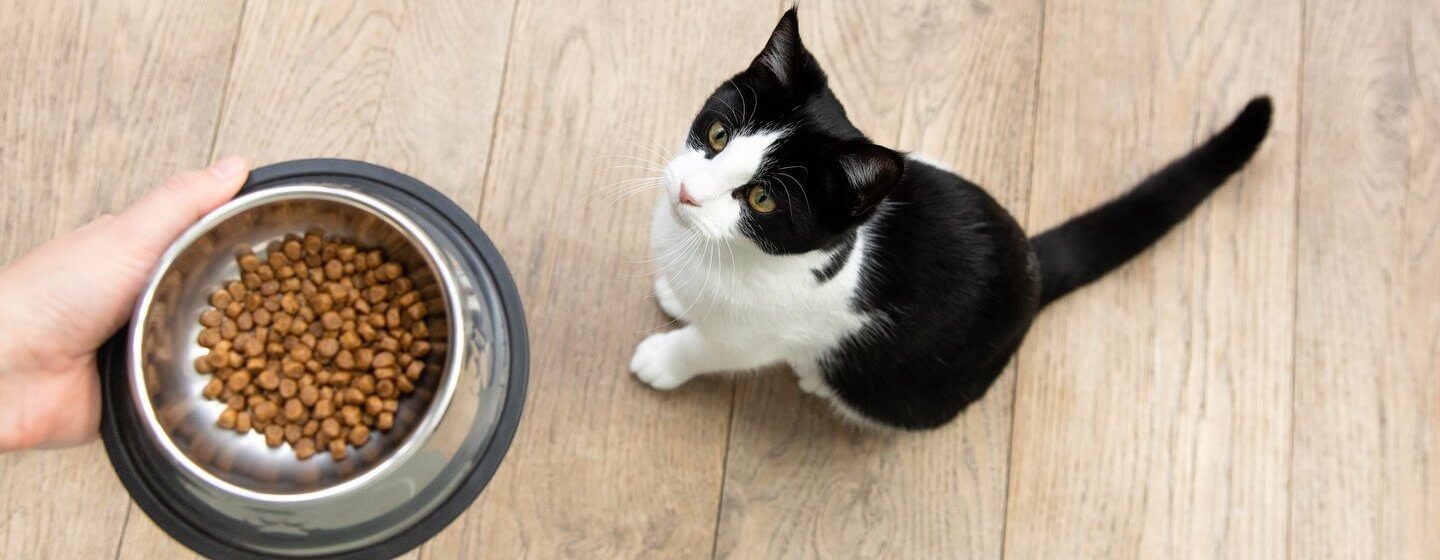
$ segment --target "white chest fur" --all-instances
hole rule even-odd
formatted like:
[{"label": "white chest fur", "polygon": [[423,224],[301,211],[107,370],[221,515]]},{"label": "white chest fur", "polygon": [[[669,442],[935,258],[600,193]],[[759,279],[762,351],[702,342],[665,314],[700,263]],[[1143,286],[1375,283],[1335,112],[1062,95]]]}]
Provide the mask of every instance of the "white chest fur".
[{"label": "white chest fur", "polygon": [[679,223],[668,200],[658,199],[652,217],[651,246],[657,272],[656,293],[664,310],[688,326],[655,336],[639,345],[631,367],[641,378],[657,388],[672,388],[693,376],[706,372],[750,369],[788,361],[802,378],[817,373],[816,361],[840,341],[864,328],[869,319],[852,308],[867,247],[867,235],[863,227],[847,260],[834,276],[822,281],[814,271],[823,270],[833,257],[826,251],[781,256],[769,255],[744,238],[725,240],[707,238]]}]

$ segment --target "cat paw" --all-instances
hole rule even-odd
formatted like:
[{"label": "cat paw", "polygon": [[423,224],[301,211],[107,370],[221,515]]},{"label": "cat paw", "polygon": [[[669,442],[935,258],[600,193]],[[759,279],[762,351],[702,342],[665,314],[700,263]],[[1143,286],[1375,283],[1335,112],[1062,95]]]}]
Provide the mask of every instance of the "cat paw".
[{"label": "cat paw", "polygon": [[684,312],[684,308],[673,291],[668,281],[668,277],[660,276],[655,283],[655,296],[663,312],[669,317],[677,320],[681,318]]},{"label": "cat paw", "polygon": [[798,377],[800,389],[806,393],[817,397],[828,398],[831,394],[829,388],[818,376],[806,375]]},{"label": "cat paw", "polygon": [[682,370],[676,360],[673,333],[660,333],[649,336],[638,345],[630,363],[630,369],[636,377],[651,387],[658,390],[673,390],[688,381],[690,375]]}]

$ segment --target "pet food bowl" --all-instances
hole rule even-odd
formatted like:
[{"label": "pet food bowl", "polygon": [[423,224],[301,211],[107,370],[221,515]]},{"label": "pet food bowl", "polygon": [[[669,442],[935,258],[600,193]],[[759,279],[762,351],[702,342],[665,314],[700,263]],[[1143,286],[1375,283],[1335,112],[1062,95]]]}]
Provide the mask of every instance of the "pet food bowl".
[{"label": "pet food bowl", "polygon": [[[174,538],[197,552],[214,557],[387,557],[406,552],[441,530],[470,504],[493,474],[513,437],[522,407],[527,373],[527,338],[519,297],[502,259],[476,224],[447,198],[410,177],[366,163],[339,160],[303,160],[256,169],[239,195],[192,226],[166,251],[139,300],[131,324],[101,349],[104,406],[102,437],[117,474],[141,508]],[[426,317],[434,346],[414,393],[401,397],[393,426],[337,462],[324,452],[301,461],[287,445],[270,449],[259,433],[240,434],[215,425],[224,403],[204,399],[200,392],[210,377],[195,372],[193,361],[207,352],[196,341],[209,294],[240,274],[234,258],[240,250],[266,251],[274,240],[315,229],[364,247],[375,247],[405,266],[431,313]]]}]

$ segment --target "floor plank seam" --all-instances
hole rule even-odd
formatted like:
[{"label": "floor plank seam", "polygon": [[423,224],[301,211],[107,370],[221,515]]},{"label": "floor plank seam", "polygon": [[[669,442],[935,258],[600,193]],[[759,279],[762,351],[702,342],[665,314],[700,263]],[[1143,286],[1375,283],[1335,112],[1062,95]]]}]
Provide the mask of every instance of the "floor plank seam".
[{"label": "floor plank seam", "polygon": [[712,541],[712,547],[711,560],[718,560],[718,543],[720,536],[721,522],[725,505],[725,490],[728,479],[728,470],[729,458],[733,437],[733,433],[736,428],[735,416],[738,411],[739,388],[740,380],[736,379],[731,388],[731,404],[727,422],[726,436],[721,466],[719,492],[717,503]]},{"label": "floor plank seam", "polygon": [[125,515],[122,520],[119,539],[118,539],[114,554],[112,558],[115,560],[119,560],[124,544],[129,522],[134,505],[127,499]]},{"label": "floor plank seam", "polygon": [[[1035,188],[1035,162],[1037,158],[1036,147],[1038,132],[1038,120],[1041,101],[1040,87],[1043,70],[1046,19],[1048,2],[1042,0],[1039,12],[1035,73],[1032,88],[1032,101],[1030,129],[1030,162],[1027,180],[1028,184],[1025,208],[1026,219],[1023,225],[1027,232],[1033,227],[1033,195]],[[1008,538],[1011,482],[1014,468],[1015,432],[1016,418],[1018,414],[1018,402],[1022,364],[1022,355],[1017,352],[1013,360],[1014,364],[1010,411],[1010,424],[1005,469],[1005,487],[1004,491],[998,557],[1003,559]]]},{"label": "floor plank seam", "polygon": [[1299,284],[1301,248],[1299,244],[1301,212],[1301,201],[1304,169],[1302,165],[1304,145],[1304,99],[1306,39],[1307,31],[1307,0],[1298,0],[1300,10],[1297,54],[1298,66],[1295,97],[1294,175],[1292,267],[1292,316],[1291,331],[1292,345],[1290,390],[1291,408],[1289,443],[1289,454],[1286,475],[1286,492],[1284,558],[1293,558],[1293,537],[1295,460],[1297,415],[1296,380],[1299,339],[1298,333],[1300,300]]},{"label": "floor plank seam", "polygon": [[237,19],[235,33],[231,43],[231,53],[221,90],[220,103],[217,111],[213,134],[208,153],[208,161],[203,162],[207,164],[215,160],[217,156],[216,151],[228,104],[229,91],[236,61],[238,57],[238,47],[242,34],[245,15],[248,8],[248,0],[242,0]]},{"label": "floor plank seam", "polygon": [[491,129],[486,161],[479,186],[480,190],[478,199],[472,215],[478,218],[484,205],[486,192],[497,153],[497,143],[500,127],[499,114],[505,99],[505,88],[508,83],[514,44],[516,40],[516,30],[517,22],[520,18],[519,9],[521,0],[513,0],[504,56],[502,62],[500,82],[497,87],[495,103],[490,122]]}]

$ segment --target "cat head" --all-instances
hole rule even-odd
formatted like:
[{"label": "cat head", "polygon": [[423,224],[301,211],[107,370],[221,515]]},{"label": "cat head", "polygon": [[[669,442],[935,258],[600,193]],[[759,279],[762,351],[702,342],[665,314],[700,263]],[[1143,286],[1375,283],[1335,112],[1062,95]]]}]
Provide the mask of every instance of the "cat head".
[{"label": "cat head", "polygon": [[826,75],[801,41],[796,13],[793,7],[783,15],[765,46],[746,69],[716,88],[695,117],[684,145],[664,170],[665,193],[679,222],[712,239],[748,239],[770,254],[802,253],[826,247],[865,220],[900,181],[906,168],[903,155],[870,142],[847,118],[844,109],[828,87]]}]

